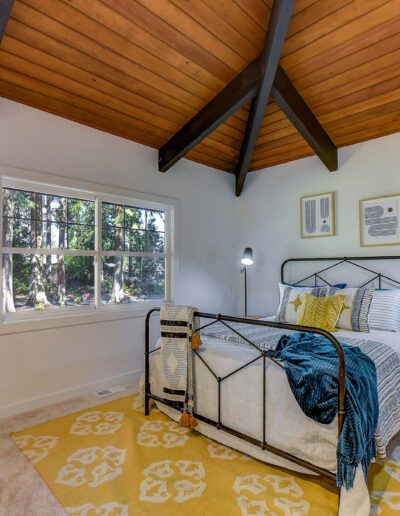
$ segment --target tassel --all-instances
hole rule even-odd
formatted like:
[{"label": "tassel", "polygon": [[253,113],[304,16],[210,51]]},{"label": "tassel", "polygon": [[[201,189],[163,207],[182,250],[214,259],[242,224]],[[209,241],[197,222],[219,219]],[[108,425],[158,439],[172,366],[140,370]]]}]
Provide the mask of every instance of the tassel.
[{"label": "tassel", "polygon": [[188,426],[192,429],[193,429],[199,424],[193,415],[194,414],[190,414],[189,417],[189,424]]},{"label": "tassel", "polygon": [[193,349],[197,349],[202,343],[200,336],[198,333],[193,333],[191,339],[191,348]]},{"label": "tassel", "polygon": [[183,411],[180,418],[179,423],[182,426],[189,427],[189,415],[187,411]]}]

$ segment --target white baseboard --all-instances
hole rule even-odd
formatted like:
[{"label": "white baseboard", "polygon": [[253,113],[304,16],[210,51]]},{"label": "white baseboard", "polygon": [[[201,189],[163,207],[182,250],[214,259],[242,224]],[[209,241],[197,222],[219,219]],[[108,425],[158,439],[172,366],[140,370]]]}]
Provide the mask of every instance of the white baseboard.
[{"label": "white baseboard", "polygon": [[120,384],[131,387],[138,385],[142,370],[135,370],[119,375],[72,387],[59,391],[52,392],[52,393],[31,398],[11,404],[0,406],[0,419],[12,416],[33,410],[44,406],[69,400],[79,396],[101,390],[116,384]]}]

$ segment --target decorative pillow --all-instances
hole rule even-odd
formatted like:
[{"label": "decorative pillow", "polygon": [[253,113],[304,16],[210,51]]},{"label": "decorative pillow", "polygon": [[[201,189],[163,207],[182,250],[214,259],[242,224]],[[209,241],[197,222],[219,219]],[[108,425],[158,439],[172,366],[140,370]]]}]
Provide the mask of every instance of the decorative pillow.
[{"label": "decorative pillow", "polygon": [[393,290],[375,290],[373,296],[369,316],[369,324],[372,330],[373,329],[396,332],[400,330],[400,289],[395,289]]},{"label": "decorative pillow", "polygon": [[336,325],[338,328],[350,330],[358,332],[369,332],[369,328],[368,319],[374,290],[370,288],[346,288],[339,291],[340,296],[344,295],[345,299],[342,310]]},{"label": "decorative pillow", "polygon": [[278,322],[296,324],[297,322],[301,307],[304,301],[305,294],[312,294],[313,296],[320,297],[336,293],[338,290],[332,287],[294,287],[280,283],[279,282],[280,294],[280,301],[276,318],[275,320]]},{"label": "decorative pillow", "polygon": [[345,297],[344,295],[337,295],[322,297],[316,297],[310,294],[305,294],[303,303],[297,322],[300,325],[320,328],[330,332],[337,331],[335,327],[341,312],[344,303]]}]

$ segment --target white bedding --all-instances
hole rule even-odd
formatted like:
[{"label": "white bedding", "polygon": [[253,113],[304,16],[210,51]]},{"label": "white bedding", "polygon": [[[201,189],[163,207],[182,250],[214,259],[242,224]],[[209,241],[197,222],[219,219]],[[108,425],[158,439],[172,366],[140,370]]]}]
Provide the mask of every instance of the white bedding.
[{"label": "white bedding", "polygon": [[[328,425],[317,423],[304,414],[297,403],[287,381],[285,371],[267,360],[266,377],[266,440],[269,444],[323,468],[334,472],[336,468],[337,420]],[[221,386],[222,408],[222,421],[225,425],[262,441],[262,363],[261,359],[222,382]],[[202,336],[203,345],[198,349],[202,356],[210,365],[217,376],[223,377],[257,356],[259,352],[249,347],[214,338]],[[217,382],[199,358],[195,356],[195,374],[196,412],[216,421],[218,417],[217,392]],[[198,431],[222,443],[240,450],[266,462],[302,472],[312,473],[303,468],[218,430],[204,423],[199,423]],[[361,470],[356,477],[355,486],[350,492],[342,493],[341,508],[340,515],[369,515],[369,498]],[[335,337],[348,336],[358,336],[385,343],[400,353],[400,338],[398,333],[379,331],[371,331],[368,335],[342,330],[335,333]],[[162,397],[162,390],[160,382],[160,356],[158,352],[152,354],[151,367],[151,392]],[[160,409],[174,419],[178,419],[179,413],[162,404],[158,404]]]}]

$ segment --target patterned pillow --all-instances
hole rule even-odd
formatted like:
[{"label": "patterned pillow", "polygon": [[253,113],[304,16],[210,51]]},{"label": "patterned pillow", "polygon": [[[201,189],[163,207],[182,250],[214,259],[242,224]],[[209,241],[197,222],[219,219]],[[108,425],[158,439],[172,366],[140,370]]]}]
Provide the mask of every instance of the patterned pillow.
[{"label": "patterned pillow", "polygon": [[375,290],[373,296],[369,316],[369,324],[372,330],[373,329],[396,332],[400,330],[400,289],[396,289],[394,290]]},{"label": "patterned pillow", "polygon": [[336,324],[337,328],[345,329],[360,332],[369,332],[368,318],[370,310],[374,290],[370,288],[347,288],[337,291],[340,296],[344,295],[345,299],[340,316]]},{"label": "patterned pillow", "polygon": [[304,301],[305,294],[312,294],[313,296],[320,297],[336,293],[337,289],[330,287],[293,287],[279,282],[280,296],[280,301],[276,318],[276,322],[296,324],[297,322],[301,307]]},{"label": "patterned pillow", "polygon": [[310,294],[305,294],[305,298],[296,324],[324,329],[330,332],[337,331],[335,327],[341,312],[344,303],[345,297],[344,295],[337,295],[322,297],[316,297]]}]

